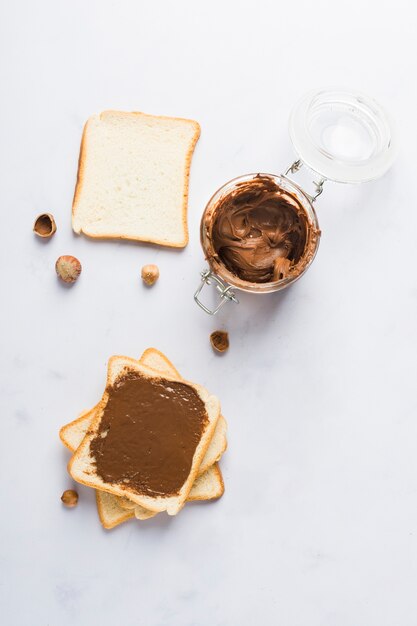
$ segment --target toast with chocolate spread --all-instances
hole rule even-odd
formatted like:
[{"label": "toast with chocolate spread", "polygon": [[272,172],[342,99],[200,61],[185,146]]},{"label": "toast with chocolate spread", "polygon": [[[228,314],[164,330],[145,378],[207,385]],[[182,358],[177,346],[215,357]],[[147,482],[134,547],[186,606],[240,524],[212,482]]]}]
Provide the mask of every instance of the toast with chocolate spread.
[{"label": "toast with chocolate spread", "polygon": [[155,512],[166,511],[173,516],[182,508],[188,496],[214,432],[220,413],[220,407],[217,397],[209,395],[205,389],[171,376],[163,376],[131,359],[124,357],[112,357],[109,362],[107,386],[88,433],[70,461],[69,470],[74,479],[89,486],[120,496],[124,496],[145,508]]},{"label": "toast with chocolate spread", "polygon": [[[199,474],[194,483],[187,500],[211,500],[221,497],[224,491],[224,486],[221,471],[216,462],[227,447],[226,432],[227,426],[224,418],[220,416],[213,436],[199,469]],[[154,516],[156,514],[141,507],[127,498],[96,490],[96,499],[98,512],[101,523],[106,529],[110,529],[134,517],[143,520]],[[93,410],[83,412],[77,419],[60,429],[60,437],[65,446],[73,452],[78,448],[86,434],[94,416],[95,406]],[[166,356],[154,348],[149,348],[141,355],[140,362],[162,374],[167,374],[181,378],[180,374]]]},{"label": "toast with chocolate spread", "polygon": [[[77,449],[86,435],[93,419],[98,405],[93,408],[82,412],[77,419],[62,427],[59,434],[62,442],[67,448],[73,452]],[[227,424],[224,417],[220,415],[213,435],[198,471],[198,475],[202,474],[210,467],[221,458],[227,447]],[[170,376],[174,376],[181,380],[181,376],[174,366],[164,354],[154,348],[148,348],[142,355],[139,362],[161,374],[166,374]]]}]

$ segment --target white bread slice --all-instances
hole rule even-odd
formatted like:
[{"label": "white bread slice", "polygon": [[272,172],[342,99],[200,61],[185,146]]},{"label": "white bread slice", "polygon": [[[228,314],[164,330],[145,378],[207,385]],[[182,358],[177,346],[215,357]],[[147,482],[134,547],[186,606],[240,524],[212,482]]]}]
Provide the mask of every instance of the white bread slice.
[{"label": "white bread slice", "polygon": [[107,492],[96,490],[96,501],[99,518],[101,523],[105,529],[111,529],[126,521],[135,517],[135,513],[134,510],[128,510],[121,508],[118,502],[118,498]]},{"label": "white bread slice", "polygon": [[202,475],[204,473],[215,463],[220,460],[221,456],[227,450],[227,423],[223,415],[220,415],[211,441],[199,468],[198,475]]},{"label": "white bread slice", "polygon": [[139,361],[147,367],[152,368],[156,370],[161,374],[171,376],[175,376],[179,379],[182,379],[181,375],[169,359],[160,351],[155,348],[151,347],[146,349],[142,354]]},{"label": "white bread slice", "polygon": [[117,238],[144,241],[172,247],[185,247],[188,242],[187,212],[189,172],[192,154],[200,133],[200,127],[196,121],[170,117],[157,116],[136,112],[105,111],[89,118],[84,128],[81,146],[77,180],[72,209],[72,223],[74,232],[97,238]]},{"label": "white bread slice", "polygon": [[224,484],[221,471],[217,463],[215,463],[203,474],[202,474],[196,479],[188,496],[187,501],[192,501],[211,500],[219,498],[224,494]]},{"label": "white bread slice", "polygon": [[221,458],[227,447],[227,424],[225,418],[221,415],[220,415],[215,428],[213,436],[206,451],[198,471],[198,476],[202,475]]},{"label": "white bread slice", "polygon": [[[79,446],[86,435],[99,404],[92,409],[82,412],[79,417],[61,428],[59,433],[61,440],[67,448],[74,452]],[[212,438],[199,468],[198,475],[202,474],[214,463],[219,460],[227,447],[227,424],[225,418],[221,415],[218,421]],[[175,377],[179,380],[182,380],[180,374],[164,354],[154,348],[148,348],[142,355],[139,361],[140,363],[157,371],[162,374]]]},{"label": "white bread slice", "polygon": [[[90,445],[97,433],[100,425],[102,414],[110,395],[106,389],[96,415],[86,436],[70,461],[68,468],[70,475],[77,481],[88,486],[121,496],[125,496],[147,509],[158,512],[166,510],[169,515],[176,515],[183,506],[197,474],[200,465],[213,434],[220,412],[220,405],[218,399],[211,395],[203,388],[187,381],[183,381],[195,390],[204,404],[208,419],[194,453],[190,472],[177,494],[170,496],[151,496],[139,494],[127,485],[106,482],[96,474],[94,459],[90,452]],[[107,381],[107,385],[110,386],[128,372],[136,372],[149,379],[161,378],[155,371],[140,364],[136,361],[127,357],[112,357],[109,361]],[[164,380],[173,382],[178,381],[176,377],[163,376]]]},{"label": "white bread slice", "polygon": [[91,409],[83,411],[76,419],[62,427],[59,432],[59,435],[62,442],[71,452],[74,452],[80,445],[87,433],[90,425],[95,415],[95,412],[98,407],[98,404]]}]

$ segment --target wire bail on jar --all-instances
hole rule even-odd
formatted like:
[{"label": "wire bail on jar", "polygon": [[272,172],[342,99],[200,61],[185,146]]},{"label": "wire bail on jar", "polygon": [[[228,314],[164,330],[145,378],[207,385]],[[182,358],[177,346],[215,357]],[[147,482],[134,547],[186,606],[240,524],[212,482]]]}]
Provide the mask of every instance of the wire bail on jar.
[{"label": "wire bail on jar", "polygon": [[[239,302],[233,290],[231,285],[228,285],[224,282],[209,269],[206,269],[201,272],[201,282],[194,295],[195,302],[207,313],[214,316],[224,305],[227,301],[232,301],[238,304]],[[218,305],[215,309],[211,309],[204,304],[199,298],[201,291],[205,285],[211,285],[212,283],[221,298]]]},{"label": "wire bail on jar", "polygon": [[[304,194],[312,203],[321,195],[323,191],[323,187],[326,179],[322,177],[317,181],[313,181],[315,188],[315,194],[313,195],[309,194],[302,189]],[[299,159],[294,162],[288,167],[283,175],[290,181],[295,183],[288,175],[289,173],[293,174],[299,171],[303,165],[302,159]]]}]

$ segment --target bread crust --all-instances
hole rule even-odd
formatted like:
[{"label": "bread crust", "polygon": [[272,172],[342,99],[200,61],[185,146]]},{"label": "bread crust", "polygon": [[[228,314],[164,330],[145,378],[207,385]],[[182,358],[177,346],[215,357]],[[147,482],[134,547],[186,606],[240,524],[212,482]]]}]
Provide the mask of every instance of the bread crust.
[{"label": "bread crust", "polygon": [[[214,457],[209,454],[209,449],[212,442],[210,442],[209,446],[199,468],[198,472],[198,476],[204,473],[213,465],[218,462],[223,454],[227,448],[227,439],[225,435],[222,438],[221,446],[216,448],[216,453]],[[225,434],[227,430],[227,424],[225,418],[220,414],[215,431],[213,435],[213,440],[216,435],[216,429],[220,427],[224,429]]]},{"label": "bread crust", "polygon": [[212,468],[212,470],[216,475],[216,477],[219,483],[219,487],[218,491],[214,493],[209,497],[204,496],[202,495],[194,496],[190,494],[187,500],[188,502],[195,501],[207,501],[217,499],[221,497],[224,493],[225,488],[224,487],[224,483],[222,474],[218,463],[215,463]]},{"label": "bread crust", "polygon": [[63,444],[72,452],[75,452],[69,441],[67,437],[67,432],[74,429],[80,424],[85,422],[89,425],[91,422],[96,410],[98,405],[95,405],[92,409],[83,411],[78,418],[67,424],[62,427],[59,432],[59,436]]},{"label": "bread crust", "polygon": [[108,234],[102,235],[97,235],[86,233],[81,227],[79,231],[74,228],[74,218],[79,200],[80,195],[84,182],[84,177],[87,148],[87,134],[88,128],[91,118],[88,119],[84,126],[81,140],[76,183],[72,206],[72,216],[73,230],[78,234],[83,234],[92,239],[106,240],[110,239],[136,241],[146,243],[175,248],[182,248],[186,247],[189,241],[189,235],[187,215],[188,211],[189,180],[190,174],[191,162],[195,147],[201,133],[201,129],[200,125],[197,121],[185,118],[174,117],[159,115],[154,115],[136,111],[128,112],[111,110],[107,110],[100,113],[100,120],[104,118],[107,114],[114,114],[130,116],[142,116],[150,118],[184,122],[192,124],[194,128],[194,134],[191,140],[189,148],[186,155],[184,189],[182,213],[182,221],[184,232],[184,238],[182,242],[176,243],[172,243],[157,239]]},{"label": "bread crust", "polygon": [[[164,361],[166,365],[168,370],[173,374],[175,374],[178,378],[182,380],[182,377],[179,372],[169,359],[162,352],[155,348],[151,347],[145,350],[140,357],[139,361],[143,363],[148,367],[152,367],[147,362],[148,359],[152,357],[152,354],[156,354],[159,357]],[[156,368],[151,368],[157,371],[161,371]]]},{"label": "bread crust", "polygon": [[[84,180],[85,161],[86,145],[86,137],[87,131],[91,118],[89,118],[84,125],[82,135],[78,160],[77,176],[72,205],[72,221],[74,218],[75,212],[78,202]],[[73,228],[74,232],[77,232],[74,228]]]}]

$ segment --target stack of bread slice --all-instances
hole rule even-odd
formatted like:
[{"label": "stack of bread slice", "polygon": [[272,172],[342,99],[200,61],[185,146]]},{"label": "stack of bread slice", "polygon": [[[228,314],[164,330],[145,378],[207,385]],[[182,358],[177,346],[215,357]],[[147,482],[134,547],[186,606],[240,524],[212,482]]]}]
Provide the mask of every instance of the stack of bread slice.
[{"label": "stack of bread slice", "polygon": [[[227,424],[220,412],[219,402],[215,396],[211,396],[202,386],[185,383],[197,391],[206,408],[208,419],[194,453],[191,470],[178,493],[164,497],[138,493],[129,485],[108,482],[98,475],[90,446],[91,442],[97,435],[106,400],[106,390],[101,401],[92,409],[84,412],[75,420],[61,428],[60,437],[63,443],[73,454],[69,464],[69,472],[76,481],[96,489],[97,508],[100,520],[105,529],[110,529],[132,518],[143,520],[150,518],[163,511],[173,515],[177,514],[186,502],[197,500],[211,500],[221,497],[224,491],[223,479],[218,462],[227,446],[226,432]],[[165,355],[153,348],[148,348],[138,361],[124,357],[112,357],[109,362],[107,381],[107,387],[117,383],[121,376],[132,373],[155,380],[184,382],[179,373]]]}]

